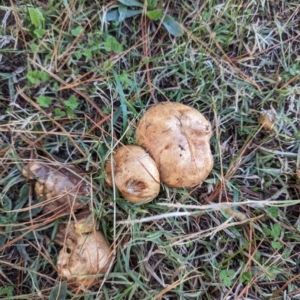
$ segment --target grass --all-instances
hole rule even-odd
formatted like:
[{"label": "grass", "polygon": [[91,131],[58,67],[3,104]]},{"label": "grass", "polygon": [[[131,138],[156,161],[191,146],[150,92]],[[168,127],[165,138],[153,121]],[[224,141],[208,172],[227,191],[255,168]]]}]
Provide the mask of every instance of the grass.
[{"label": "grass", "polygon": [[[179,23],[185,34],[177,37],[170,35],[160,20],[154,22],[141,13],[120,21],[105,22],[105,14],[121,4],[117,1],[24,1],[5,0],[0,6],[0,14],[3,26],[0,30],[0,202],[0,297],[9,299],[62,299],[300,299],[299,253],[300,230],[300,185],[296,173],[300,166],[299,36],[300,6],[297,1],[239,1],[231,0],[189,1],[148,1],[156,10],[161,8]],[[152,202],[141,206],[129,204],[104,183],[104,163],[114,148],[121,144],[134,144],[135,125],[149,106],[160,101],[177,101],[198,109],[213,123],[214,133],[211,143],[215,163],[212,173],[202,185],[193,189],[172,189],[162,184],[160,196]],[[40,202],[35,196],[32,183],[25,180],[21,172],[23,166],[32,159],[78,167],[85,171],[85,179],[92,185],[91,208],[101,230],[113,246],[116,257],[110,272],[102,283],[84,292],[69,288],[57,274],[55,265],[60,246],[53,242],[58,224],[67,219],[43,215]],[[273,130],[268,132],[258,121],[260,115],[272,112],[275,120]]]}]

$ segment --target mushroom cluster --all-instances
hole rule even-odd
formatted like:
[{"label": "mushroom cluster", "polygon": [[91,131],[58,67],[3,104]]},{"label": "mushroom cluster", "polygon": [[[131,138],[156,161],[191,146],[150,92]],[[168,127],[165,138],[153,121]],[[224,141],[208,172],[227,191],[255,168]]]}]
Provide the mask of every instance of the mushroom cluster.
[{"label": "mushroom cluster", "polygon": [[[180,188],[184,188],[196,186],[205,180],[213,168],[213,157],[210,148],[210,139],[212,135],[211,123],[199,112],[195,109],[183,104],[174,102],[163,102],[153,106],[147,110],[139,122],[136,129],[136,142],[138,146],[123,146],[117,150],[113,155],[114,177],[116,186],[124,198],[129,201],[135,203],[144,203],[152,200],[158,195],[159,189],[159,180],[171,187]],[[106,164],[106,182],[112,187],[112,168],[110,158]],[[148,152],[151,156],[147,157]],[[152,158],[155,163],[153,165]]]},{"label": "mushroom cluster", "polygon": [[[137,145],[124,145],[116,150],[107,161],[105,165],[105,181],[110,186],[116,185],[122,196],[128,201],[139,204],[151,201],[159,194],[161,181],[171,187],[183,188],[196,186],[206,179],[213,166],[213,159],[209,144],[212,133],[211,124],[202,114],[195,109],[179,103],[164,102],[153,106],[147,110],[139,122],[136,131],[136,139]],[[96,230],[94,222],[88,217],[90,213],[87,205],[83,200],[90,197],[90,191],[81,174],[80,170],[68,167],[47,165],[39,162],[32,162],[23,167],[23,174],[28,180],[35,179],[35,191],[38,198],[43,198],[43,213],[48,214],[55,213],[59,217],[65,215],[73,216],[66,225],[60,225],[55,238],[55,242],[63,246],[58,256],[57,265],[58,274],[68,281],[70,285],[82,289],[88,288],[101,280],[100,275],[107,272],[112,262],[112,252],[103,234]]]},{"label": "mushroom cluster", "polygon": [[85,289],[96,283],[101,281],[99,274],[106,273],[112,260],[112,252],[103,234],[95,229],[95,224],[89,219],[90,212],[86,203],[82,202],[82,198],[87,198],[91,195],[87,184],[82,180],[81,171],[70,167],[67,168],[47,165],[39,162],[32,162],[23,167],[22,173],[28,180],[35,179],[35,192],[37,197],[43,199],[43,214],[54,214],[58,216],[69,215],[73,216],[76,211],[81,211],[76,216],[74,221],[70,221],[67,225],[61,225],[58,230],[54,241],[64,247],[59,253],[57,261],[57,271],[60,276],[65,279],[70,285],[81,289]]}]

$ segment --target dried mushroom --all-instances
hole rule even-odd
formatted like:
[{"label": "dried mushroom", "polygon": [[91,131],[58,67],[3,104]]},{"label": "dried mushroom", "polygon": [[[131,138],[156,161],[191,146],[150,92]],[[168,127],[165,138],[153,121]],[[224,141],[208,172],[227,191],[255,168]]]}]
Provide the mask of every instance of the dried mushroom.
[{"label": "dried mushroom", "polygon": [[82,289],[88,289],[93,285],[101,282],[101,275],[105,274],[109,268],[112,258],[112,252],[104,236],[101,232],[95,230],[90,221],[80,220],[79,223],[72,222],[64,226],[60,226],[55,239],[56,242],[63,246],[62,250],[59,253],[57,263],[57,273],[64,279],[66,279],[70,286],[76,287]]},{"label": "dried mushroom", "polygon": [[44,204],[43,210],[45,213],[52,212],[64,212],[69,213],[88,206],[79,199],[80,197],[89,196],[89,190],[87,185],[82,178],[79,171],[74,169],[73,172],[65,168],[61,168],[47,165],[39,162],[30,162],[22,170],[23,175],[28,179],[36,179],[35,191],[38,198],[44,198]]}]

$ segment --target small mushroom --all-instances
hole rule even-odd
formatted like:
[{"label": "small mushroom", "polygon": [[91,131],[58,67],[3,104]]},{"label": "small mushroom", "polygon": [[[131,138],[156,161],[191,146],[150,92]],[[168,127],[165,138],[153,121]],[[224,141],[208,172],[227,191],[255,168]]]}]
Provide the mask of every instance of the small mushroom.
[{"label": "small mushroom", "polygon": [[101,232],[95,230],[90,221],[82,219],[78,223],[72,222],[67,225],[61,225],[58,230],[57,234],[54,241],[63,246],[62,250],[59,253],[57,261],[57,273],[64,279],[66,279],[70,286],[77,287],[81,289],[87,289],[101,281],[99,274],[103,274],[108,271],[112,258],[112,252],[104,236]]},{"label": "small mushroom", "polygon": [[43,213],[54,212],[64,212],[69,213],[88,206],[82,202],[77,198],[89,195],[89,190],[87,184],[85,183],[80,175],[80,171],[73,168],[73,172],[70,172],[71,168],[67,169],[62,167],[56,167],[37,162],[30,162],[22,170],[23,175],[28,179],[36,179],[35,191],[38,198],[45,198],[45,204],[43,208]]},{"label": "small mushroom", "polygon": [[[114,179],[116,186],[124,198],[130,202],[142,204],[153,200],[158,195],[160,188],[160,180],[158,171],[155,162],[143,148],[135,145],[126,145],[117,149],[113,155],[114,171]],[[106,175],[105,179],[108,185],[113,186],[111,162],[111,158],[109,158],[105,165]]]},{"label": "small mushroom", "polygon": [[266,131],[274,132],[274,128],[276,121],[276,111],[273,109],[268,109],[270,110],[263,111],[259,117],[258,120],[259,122]]},{"label": "small mushroom", "polygon": [[163,102],[149,108],[140,120],[136,130],[136,142],[150,153],[157,165],[161,180],[167,185],[171,187],[191,187],[199,184],[206,179],[213,167],[213,158],[210,147],[210,139],[212,135],[211,123],[199,112],[195,109],[180,103],[170,102]]}]

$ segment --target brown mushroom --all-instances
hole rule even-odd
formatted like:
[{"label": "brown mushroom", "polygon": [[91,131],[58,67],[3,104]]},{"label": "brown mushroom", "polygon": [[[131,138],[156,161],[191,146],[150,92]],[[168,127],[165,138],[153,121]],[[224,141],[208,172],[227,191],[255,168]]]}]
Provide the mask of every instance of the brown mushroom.
[{"label": "brown mushroom", "polygon": [[[114,179],[116,186],[124,198],[130,202],[142,204],[153,200],[158,195],[160,188],[160,180],[158,171],[155,162],[143,148],[135,145],[126,145],[117,149],[113,155],[114,171]],[[106,175],[105,180],[111,187],[113,185],[111,162],[111,158],[109,158],[105,165]]]},{"label": "brown mushroom", "polygon": [[149,108],[140,120],[136,130],[136,143],[148,151],[154,159],[157,165],[160,175],[161,180],[170,187],[191,187],[197,185],[207,178],[213,167],[213,158],[210,147],[210,139],[212,135],[211,123],[199,112],[195,109],[180,103],[170,102],[163,102]]},{"label": "brown mushroom", "polygon": [[77,287],[81,289],[88,289],[93,285],[101,282],[100,274],[106,273],[112,260],[112,252],[104,236],[101,232],[95,230],[90,221],[82,219],[78,223],[72,222],[67,225],[61,225],[55,238],[55,242],[62,245],[63,247],[58,256],[57,265],[57,273],[64,279],[66,279],[70,286]]},{"label": "brown mushroom", "polygon": [[[69,167],[68,169],[61,167],[56,167],[37,162],[30,162],[22,170],[23,175],[28,179],[36,179],[37,181],[35,185],[35,191],[38,198],[45,198],[44,203],[43,212],[47,213],[50,212],[62,212],[69,214],[69,212],[88,207],[78,197],[89,196],[89,188],[80,175],[80,171]],[[73,169],[73,172],[69,171]]]}]

